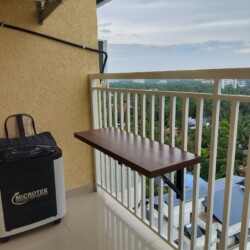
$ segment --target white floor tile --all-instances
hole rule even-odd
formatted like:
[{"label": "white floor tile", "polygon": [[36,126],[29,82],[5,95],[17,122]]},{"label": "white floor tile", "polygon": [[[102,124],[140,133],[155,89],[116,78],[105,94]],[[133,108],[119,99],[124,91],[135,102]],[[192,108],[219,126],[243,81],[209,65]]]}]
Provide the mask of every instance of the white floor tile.
[{"label": "white floor tile", "polygon": [[4,250],[86,250],[153,250],[168,249],[166,243],[164,242],[146,226],[132,215],[123,207],[107,194],[102,191],[101,192],[88,194],[67,199],[67,214],[59,225],[50,224],[34,230],[17,235],[11,237],[10,241],[6,243],[0,243],[0,249]]}]

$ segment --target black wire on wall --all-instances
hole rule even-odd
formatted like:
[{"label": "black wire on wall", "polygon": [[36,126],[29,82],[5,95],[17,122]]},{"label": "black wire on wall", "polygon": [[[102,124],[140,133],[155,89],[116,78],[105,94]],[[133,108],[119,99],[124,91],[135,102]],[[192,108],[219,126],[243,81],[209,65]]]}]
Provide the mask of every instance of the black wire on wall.
[{"label": "black wire on wall", "polygon": [[54,37],[36,32],[22,28],[15,26],[3,23],[4,22],[0,22],[0,27],[6,28],[10,29],[15,30],[33,35],[34,35],[48,39],[58,42],[75,47],[82,49],[83,49],[101,54],[105,55],[104,56],[104,60],[103,65],[101,71],[101,73],[105,73],[104,72],[108,57],[108,54],[104,51],[103,51],[88,47],[84,45],[77,44],[64,40]]}]

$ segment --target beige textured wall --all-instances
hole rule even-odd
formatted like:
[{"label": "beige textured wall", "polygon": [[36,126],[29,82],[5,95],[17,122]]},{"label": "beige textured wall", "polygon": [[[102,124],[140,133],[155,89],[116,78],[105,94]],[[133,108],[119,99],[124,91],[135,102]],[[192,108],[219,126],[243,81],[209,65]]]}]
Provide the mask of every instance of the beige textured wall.
[{"label": "beige textured wall", "polygon": [[[90,97],[89,93],[88,74],[98,72],[98,54],[85,51],[45,39],[0,27],[0,137],[4,137],[4,121],[7,116],[18,113],[28,113],[34,117],[38,132],[51,131],[63,151],[64,159],[66,189],[74,188],[94,182],[92,153],[91,148],[73,138],[73,132],[91,129]],[[38,32],[92,47],[97,48],[97,33],[96,0],[66,0],[45,20],[43,25],[38,25],[36,17],[35,0],[0,0],[0,21],[9,24],[18,26]]]}]

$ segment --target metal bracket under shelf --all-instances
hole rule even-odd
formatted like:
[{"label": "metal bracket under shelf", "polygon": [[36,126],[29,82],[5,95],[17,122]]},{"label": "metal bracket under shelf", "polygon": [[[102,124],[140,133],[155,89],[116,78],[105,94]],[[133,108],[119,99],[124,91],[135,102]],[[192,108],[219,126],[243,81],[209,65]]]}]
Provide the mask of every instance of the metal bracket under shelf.
[{"label": "metal bracket under shelf", "polygon": [[161,177],[165,183],[167,183],[169,187],[175,191],[176,193],[176,197],[182,201],[183,201],[184,183],[184,171],[183,169],[181,170],[177,170],[177,177],[176,181],[177,181],[176,185],[169,180],[165,175],[162,175]]}]

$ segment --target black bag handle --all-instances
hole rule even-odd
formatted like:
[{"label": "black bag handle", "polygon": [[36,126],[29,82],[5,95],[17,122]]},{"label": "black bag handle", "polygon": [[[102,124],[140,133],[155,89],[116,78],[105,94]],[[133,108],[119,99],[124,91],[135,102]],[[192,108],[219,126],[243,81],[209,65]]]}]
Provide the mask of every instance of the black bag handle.
[{"label": "black bag handle", "polygon": [[20,137],[25,137],[25,133],[23,121],[23,116],[28,116],[31,120],[33,129],[35,134],[36,134],[36,132],[34,120],[32,116],[27,114],[14,114],[16,115],[12,115],[8,117],[7,118],[5,121],[5,129],[6,137],[9,138],[9,134],[7,124],[8,120],[13,117],[16,117],[16,120],[19,133]]}]

